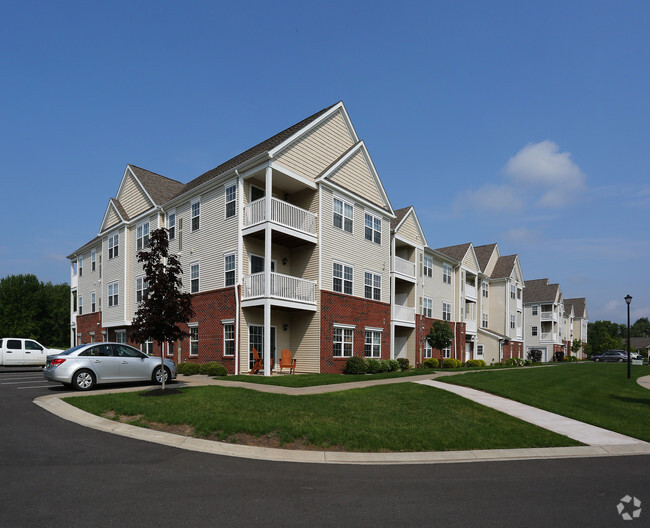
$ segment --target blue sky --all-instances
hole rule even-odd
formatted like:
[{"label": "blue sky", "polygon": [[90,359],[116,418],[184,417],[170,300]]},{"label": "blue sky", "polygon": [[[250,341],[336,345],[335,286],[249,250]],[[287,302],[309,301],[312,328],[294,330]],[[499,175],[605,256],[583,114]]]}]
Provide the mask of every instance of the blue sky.
[{"label": "blue sky", "polygon": [[0,242],[0,275],[34,273],[43,281],[68,282],[70,269],[64,257],[96,235],[109,198],[115,195],[127,162],[185,182],[335,101],[343,100],[360,137],[364,139],[394,207],[415,205],[429,243],[433,248],[473,241],[477,245],[498,241],[503,254],[519,253],[525,279],[546,278],[560,283],[565,297],[587,297],[590,319],[626,320],[624,295],[632,294],[632,319],[650,315],[650,186],[648,137],[650,114],[650,4],[644,1],[446,2],[232,2],[225,6],[218,2],[3,2],[0,42],[3,51],[0,116],[4,230]]}]

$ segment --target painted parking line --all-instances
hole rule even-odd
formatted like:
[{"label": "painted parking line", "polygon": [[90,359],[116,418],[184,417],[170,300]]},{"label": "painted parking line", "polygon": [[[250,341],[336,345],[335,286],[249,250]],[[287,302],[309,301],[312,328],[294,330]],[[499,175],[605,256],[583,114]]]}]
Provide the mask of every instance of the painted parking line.
[{"label": "painted parking line", "polygon": [[0,382],[0,385],[14,385],[18,384],[35,383],[42,383],[43,381],[42,379],[38,380],[31,381],[27,379],[23,379],[25,380],[18,381],[4,382]]},{"label": "painted parking line", "polygon": [[17,390],[29,389],[42,388],[50,388],[54,386],[50,384],[45,384],[47,385],[38,385],[27,387],[16,387]]}]

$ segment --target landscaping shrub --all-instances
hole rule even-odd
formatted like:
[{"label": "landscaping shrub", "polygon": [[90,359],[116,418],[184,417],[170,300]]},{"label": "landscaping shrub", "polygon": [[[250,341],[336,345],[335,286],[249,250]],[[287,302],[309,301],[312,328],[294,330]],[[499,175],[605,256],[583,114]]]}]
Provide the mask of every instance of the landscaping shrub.
[{"label": "landscaping shrub", "polygon": [[562,351],[556,351],[555,354],[555,361],[559,362],[563,361],[564,357],[564,352]]},{"label": "landscaping shrub", "polygon": [[533,363],[537,363],[541,362],[542,356],[542,351],[537,349],[533,349],[528,352],[528,359],[530,359]]},{"label": "landscaping shrub", "polygon": [[397,371],[399,368],[399,364],[397,360],[392,359],[390,360],[386,360],[388,363],[390,372]]},{"label": "landscaping shrub", "polygon": [[362,357],[354,356],[347,359],[345,366],[344,373],[347,374],[354,375],[365,374],[367,371],[366,362]]},{"label": "landscaping shrub", "polygon": [[189,376],[199,374],[201,366],[200,364],[191,362],[182,362],[178,364],[176,369],[178,374],[181,374]]},{"label": "landscaping shrub", "polygon": [[397,362],[401,371],[406,371],[410,369],[409,360],[406,358],[399,358],[398,357]]},{"label": "landscaping shrub", "polygon": [[516,367],[523,366],[524,364],[524,360],[520,358],[514,357],[512,358],[508,358],[505,362],[505,366],[508,367]]},{"label": "landscaping shrub", "polygon": [[200,365],[199,373],[210,376],[227,376],[227,371],[225,366],[218,362],[207,362]]},{"label": "landscaping shrub", "polygon": [[525,360],[524,361],[524,366],[531,366],[533,362],[531,361],[533,360],[527,359]]},{"label": "landscaping shrub", "polygon": [[381,362],[375,359],[369,359],[367,360],[366,361],[366,372],[370,374],[374,374],[382,372],[382,366]]},{"label": "landscaping shrub", "polygon": [[429,358],[424,360],[423,365],[424,368],[439,368],[439,360],[436,358]]},{"label": "landscaping shrub", "polygon": [[484,360],[480,360],[475,359],[471,360],[468,360],[465,364],[466,367],[481,367],[486,365]]},{"label": "landscaping shrub", "polygon": [[442,367],[445,368],[456,368],[460,367],[462,363],[458,360],[453,358],[446,358],[443,360]]}]

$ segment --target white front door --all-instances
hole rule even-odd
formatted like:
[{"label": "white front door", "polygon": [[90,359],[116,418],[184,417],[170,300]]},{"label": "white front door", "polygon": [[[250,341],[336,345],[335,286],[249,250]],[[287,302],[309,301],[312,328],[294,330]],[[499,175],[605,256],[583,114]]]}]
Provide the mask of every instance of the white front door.
[{"label": "white front door", "polygon": [[465,361],[465,362],[470,359],[471,359],[472,347],[472,343],[466,342],[465,349],[465,357],[463,361]]}]

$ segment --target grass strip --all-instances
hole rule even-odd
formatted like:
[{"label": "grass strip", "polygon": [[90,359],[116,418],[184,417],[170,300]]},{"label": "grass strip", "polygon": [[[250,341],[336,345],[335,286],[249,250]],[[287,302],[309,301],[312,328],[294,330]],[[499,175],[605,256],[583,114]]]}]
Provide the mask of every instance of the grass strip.
[{"label": "grass strip", "polygon": [[278,439],[281,446],[293,447],[292,443],[325,449],[372,452],[429,451],[571,446],[581,444],[568,438],[534,426],[444,391],[416,384],[400,384],[305,396],[292,396],[263,393],[246,389],[211,386],[181,389],[177,394],[161,397],[143,397],[138,393],[122,393],[66,398],[65,401],[86,411],[101,416],[110,410],[119,416],[135,417],[134,425],[153,422],[178,426],[186,424],[192,428],[195,436],[212,438],[225,441],[237,441],[237,435],[246,434],[256,437],[271,436]]},{"label": "grass strip", "polygon": [[627,379],[627,364],[584,363],[580,364],[565,364],[552,368],[528,369],[515,369],[486,373],[477,373],[439,378],[439,381],[471,387],[610,430],[646,441],[650,441],[650,392],[635,381],[638,377],[650,374],[650,370],[643,366],[633,366],[631,372],[631,379]]}]

